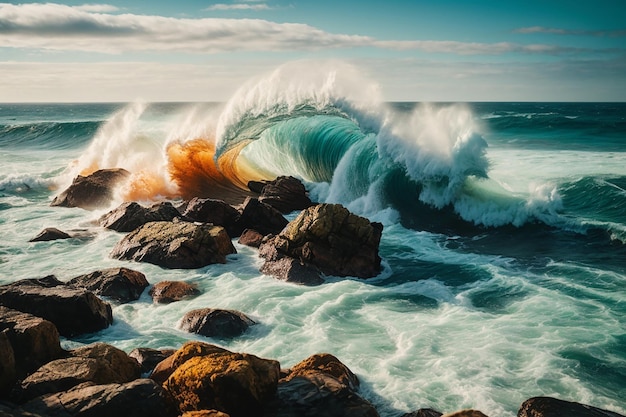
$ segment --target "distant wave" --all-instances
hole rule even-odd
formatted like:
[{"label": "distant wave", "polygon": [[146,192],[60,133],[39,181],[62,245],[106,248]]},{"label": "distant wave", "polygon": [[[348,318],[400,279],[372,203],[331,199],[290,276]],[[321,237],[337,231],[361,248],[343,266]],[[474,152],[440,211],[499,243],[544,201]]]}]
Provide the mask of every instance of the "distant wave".
[{"label": "distant wave", "polygon": [[82,121],[78,122],[43,122],[24,124],[0,124],[0,147],[13,148],[29,148],[55,150],[75,148],[83,145],[91,139],[100,126],[102,122],[98,121]]}]

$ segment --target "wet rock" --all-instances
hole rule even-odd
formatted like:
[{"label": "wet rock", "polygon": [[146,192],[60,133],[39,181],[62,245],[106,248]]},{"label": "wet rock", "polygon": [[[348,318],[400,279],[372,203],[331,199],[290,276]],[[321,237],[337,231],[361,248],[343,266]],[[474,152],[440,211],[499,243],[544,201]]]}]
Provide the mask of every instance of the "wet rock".
[{"label": "wet rock", "polygon": [[[382,225],[353,214],[341,205],[335,204],[320,204],[304,210],[279,234],[262,244],[260,254],[271,253],[263,247],[269,245],[273,246],[279,254],[300,260],[303,264],[315,266],[326,275],[345,276],[353,276],[363,278],[373,277],[379,274],[381,269],[381,261],[378,251],[382,230]],[[266,261],[271,262],[271,258],[266,257]]]},{"label": "wet rock", "polygon": [[100,226],[120,232],[129,232],[148,222],[159,221],[170,221],[181,216],[177,209],[170,202],[162,202],[154,204],[149,207],[145,207],[135,202],[126,202],[101,217],[98,221]]},{"label": "wet rock", "polygon": [[185,209],[182,213],[185,218],[192,221],[208,223],[224,227],[231,238],[237,236],[241,231],[236,223],[240,213],[231,205],[221,200],[195,197],[185,205]]},{"label": "wet rock", "polygon": [[237,221],[237,228],[239,232],[233,236],[239,235],[244,229],[253,229],[264,235],[275,234],[281,231],[288,223],[288,222],[280,212],[271,206],[261,202],[257,199],[248,197],[240,207],[240,215]]},{"label": "wet rock", "polygon": [[157,283],[150,289],[149,293],[152,298],[154,303],[160,303],[165,304],[173,302],[181,301],[181,300],[194,297],[200,294],[200,292],[195,285],[193,285],[180,281],[162,281]]},{"label": "wet rock", "polygon": [[2,331],[0,334],[0,397],[4,397],[10,390],[17,381],[17,373],[14,352],[11,344],[7,335],[8,331]]},{"label": "wet rock", "polygon": [[480,411],[472,409],[464,409],[466,410],[462,410],[450,413],[445,414],[441,417],[489,417]]},{"label": "wet rock", "polygon": [[56,327],[61,335],[68,336],[97,331],[108,327],[112,322],[112,310],[109,304],[101,300],[91,292],[80,288],[76,288],[66,285],[53,276],[49,276],[41,279],[27,279],[14,282],[0,287],[0,304],[19,311],[26,312],[52,322]]},{"label": "wet rock", "polygon": [[238,311],[207,308],[193,310],[185,314],[181,323],[181,329],[189,332],[198,334],[209,337],[230,338],[240,335],[246,331],[250,326],[256,323],[244,314]]},{"label": "wet rock", "polygon": [[108,206],[113,200],[116,187],[128,179],[130,175],[128,171],[120,168],[99,170],[87,176],[77,176],[69,187],[53,199],[50,206],[71,207],[80,207],[88,210],[92,210]]},{"label": "wet rock", "polygon": [[73,237],[67,233],[56,228],[50,227],[51,228],[46,228],[33,238],[28,241],[30,242],[34,242],[49,241],[63,239],[68,239]]},{"label": "wet rock", "polygon": [[233,417],[263,416],[264,405],[275,395],[280,371],[280,366],[278,362],[247,354],[235,353],[226,351],[202,356],[195,356],[187,360],[174,371],[163,385],[165,389],[173,396],[182,412],[214,409],[228,414]]},{"label": "wet rock", "polygon": [[419,409],[419,410],[409,413],[404,414],[402,417],[440,417],[443,415],[442,413],[432,409]]},{"label": "wet rock", "polygon": [[261,244],[264,237],[262,234],[255,230],[251,229],[245,229],[241,234],[238,240],[238,243],[248,246],[252,247],[259,248]]},{"label": "wet rock", "polygon": [[[0,306],[0,326],[3,350],[7,354],[2,354],[2,363],[10,373],[11,368],[9,365],[13,362],[13,369],[16,376],[21,378],[49,361],[59,358],[66,352],[61,348],[59,333],[55,325],[49,321],[31,314]],[[9,359],[12,351],[13,360]],[[11,375],[3,372],[3,376]]]},{"label": "wet rock", "polygon": [[319,354],[311,357],[294,366],[288,373],[286,377],[280,380],[277,390],[277,396],[268,407],[267,416],[285,417],[308,416],[319,416],[377,417],[378,413],[372,405],[357,394],[358,380],[352,372],[334,356],[326,354]]},{"label": "wet rock", "polygon": [[48,395],[36,398],[26,403],[16,411],[20,413],[31,413],[36,415],[62,417],[81,416],[104,416],[147,417],[174,417],[178,415],[178,411],[173,403],[171,398],[160,386],[150,379],[138,379],[131,382],[121,384],[117,383],[101,385],[82,384],[68,391]]},{"label": "wet rock", "polygon": [[181,417],[230,417],[229,415],[220,411],[214,410],[201,410],[197,411],[190,411],[183,413]]},{"label": "wet rock", "polygon": [[156,365],[175,353],[175,349],[163,349],[141,348],[136,348],[131,351],[128,356],[135,359],[140,366],[142,373],[149,373],[153,371]]},{"label": "wet rock", "polygon": [[[289,213],[296,210],[302,210],[314,205],[308,196],[305,188],[301,181],[291,176],[279,176],[273,181],[261,183],[262,185],[260,192],[259,201],[267,204],[275,208],[282,213]],[[258,183],[253,183],[249,188],[257,190],[260,188]]]},{"label": "wet rock", "polygon": [[624,417],[623,415],[614,412],[575,402],[571,402],[549,397],[535,397],[527,400],[523,403],[518,411],[518,417],[559,417],[563,416],[574,417]]},{"label": "wet rock", "polygon": [[111,268],[93,272],[88,274],[78,276],[70,280],[67,284],[74,287],[81,288],[91,291],[97,295],[107,297],[120,303],[126,303],[138,299],[145,288],[149,285],[144,274],[124,267],[118,268]]},{"label": "wet rock", "polygon": [[194,357],[201,356],[205,356],[215,354],[228,353],[228,351],[218,346],[202,342],[193,341],[186,343],[173,354],[165,359],[156,366],[151,376],[153,380],[162,385],[176,369],[188,360]]},{"label": "wet rock", "polygon": [[[321,272],[314,266],[303,264],[299,260],[283,255],[278,254],[272,258],[266,258],[266,261],[260,269],[261,273],[272,276],[280,280],[296,284],[311,286],[320,285],[324,283]],[[268,250],[276,251],[270,244],[262,249],[261,256],[266,257]]]},{"label": "wet rock", "polygon": [[116,382],[127,382],[139,378],[140,374],[140,367],[137,361],[129,356],[123,351],[109,344],[99,342],[93,344],[81,347],[70,351],[71,356],[75,357],[90,358],[94,358],[106,363],[110,368],[118,377]]},{"label": "wet rock", "polygon": [[168,268],[182,268],[186,269],[197,268],[216,263],[226,263],[226,255],[236,252],[228,235],[223,227],[179,221],[175,222],[152,222],[144,224],[127,235],[116,245],[111,253],[111,257],[124,260],[133,260],[141,262],[146,262]]}]

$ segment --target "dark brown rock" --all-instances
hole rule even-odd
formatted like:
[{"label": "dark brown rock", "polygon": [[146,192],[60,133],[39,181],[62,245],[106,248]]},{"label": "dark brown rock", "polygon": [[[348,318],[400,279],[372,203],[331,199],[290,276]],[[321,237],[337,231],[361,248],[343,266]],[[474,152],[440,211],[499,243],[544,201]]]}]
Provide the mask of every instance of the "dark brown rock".
[{"label": "dark brown rock", "polygon": [[278,362],[257,357],[253,355],[236,353],[226,351],[202,356],[195,356],[187,360],[174,371],[163,385],[165,389],[173,396],[182,412],[206,409],[214,409],[228,414],[233,417],[262,416],[265,404],[275,395],[280,371],[280,366]]},{"label": "dark brown rock", "polygon": [[447,413],[442,416],[444,417],[489,417],[485,415],[485,414],[478,410],[470,409],[463,409],[465,410],[456,411],[451,413]]},{"label": "dark brown rock", "polygon": [[[296,284],[311,286],[320,285],[324,283],[321,272],[314,266],[303,264],[299,260],[286,256],[280,255],[271,260],[267,259],[260,269],[261,273],[272,276],[280,280]],[[271,248],[269,244],[264,248],[263,253],[267,253],[267,250]]]},{"label": "dark brown rock", "polygon": [[72,357],[93,358],[105,362],[115,375],[117,375],[116,380],[110,382],[127,382],[139,378],[140,374],[140,367],[137,361],[129,356],[123,351],[109,344],[99,342],[72,350],[70,353]]},{"label": "dark brown rock", "polygon": [[280,212],[271,206],[261,202],[256,198],[252,198],[248,197],[240,207],[240,215],[237,221],[238,236],[244,229],[253,229],[264,235],[275,234],[281,231],[288,223],[288,222]]},{"label": "dark brown rock", "polygon": [[624,417],[623,415],[614,412],[575,402],[571,402],[549,397],[535,397],[527,400],[522,404],[518,412],[518,417],[560,417],[564,416],[571,417]]},{"label": "dark brown rock", "polygon": [[246,331],[250,326],[256,323],[244,314],[240,312],[232,310],[228,310],[205,308],[193,310],[185,314],[181,323],[181,329],[189,332],[198,334],[209,337],[230,338],[240,335]]},{"label": "dark brown rock", "polygon": [[156,203],[149,207],[145,207],[135,202],[126,202],[101,217],[98,221],[100,226],[120,232],[129,232],[146,223],[156,221],[170,221],[181,216],[177,209],[169,202],[164,202]]},{"label": "dark brown rock", "polygon": [[180,281],[162,281],[157,283],[150,289],[149,293],[152,298],[154,303],[162,303],[164,304],[179,301],[199,295],[200,293],[196,286]]},{"label": "dark brown rock", "polygon": [[196,341],[186,343],[173,354],[165,359],[157,365],[151,375],[151,379],[162,385],[176,369],[188,360],[194,357],[201,356],[205,356],[214,354],[229,353],[229,351],[215,345]]},{"label": "dark brown rock", "polygon": [[402,415],[402,417],[440,417],[443,415],[442,413],[432,409],[419,409],[419,410],[409,413]]},{"label": "dark brown rock", "polygon": [[228,235],[223,227],[179,221],[180,222],[152,222],[144,224],[127,235],[116,245],[111,253],[113,258],[143,262],[147,262],[168,268],[198,268],[215,263],[226,263],[225,256],[236,252]]},{"label": "dark brown rock", "polygon": [[[0,330],[10,345],[14,360],[16,376],[22,377],[49,361],[60,357],[65,353],[60,345],[59,333],[55,325],[51,322],[36,316],[0,306]],[[9,359],[7,355],[5,359]]]},{"label": "dark brown rock", "polygon": [[273,181],[265,183],[261,190],[259,201],[270,205],[282,213],[289,213],[296,210],[302,210],[314,205],[308,196],[305,188],[301,181],[291,176],[280,176]]},{"label": "dark brown rock", "polygon": [[241,231],[236,223],[240,213],[231,205],[221,200],[196,197],[189,201],[185,206],[183,213],[184,217],[192,221],[208,223],[224,227],[231,238],[237,236]]},{"label": "dark brown rock", "polygon": [[0,304],[12,309],[28,313],[48,320],[54,324],[61,335],[68,336],[97,331],[107,327],[112,323],[112,310],[109,304],[101,300],[91,292],[83,289],[68,286],[52,276],[39,279],[27,279],[14,282],[0,287]]},{"label": "dark brown rock", "polygon": [[251,229],[245,229],[241,234],[238,240],[238,243],[248,246],[252,247],[259,248],[261,244],[264,237],[262,234],[255,230]]},{"label": "dark brown rock", "polygon": [[14,353],[12,346],[7,335],[8,330],[0,331],[0,398],[5,396],[17,381],[17,372]]},{"label": "dark brown rock", "polygon": [[334,377],[343,384],[356,391],[359,387],[360,383],[356,375],[345,365],[333,355],[324,353],[315,354],[293,366],[289,371],[288,376],[283,380],[288,381],[296,377],[306,377],[307,375],[316,374],[320,372]]},{"label": "dark brown rock", "polygon": [[69,187],[54,198],[50,206],[73,207],[80,207],[88,210],[92,210],[108,206],[113,201],[115,188],[130,177],[130,172],[120,168],[115,169],[107,169],[99,170],[87,176],[77,176]]},{"label": "dark brown rock", "polygon": [[62,417],[85,416],[99,417],[112,416],[137,417],[174,417],[178,415],[178,411],[173,403],[171,398],[160,386],[150,379],[138,379],[131,382],[121,384],[117,383],[113,384],[99,385],[82,384],[68,391],[42,396],[28,402],[15,411],[22,413],[31,413],[36,415]]},{"label": "dark brown rock", "polygon": [[46,228],[42,231],[35,237],[29,240],[29,242],[52,241],[52,240],[67,239],[73,237],[67,233],[56,228],[50,227],[51,228]]},{"label": "dark brown rock", "polygon": [[181,417],[230,417],[229,415],[220,411],[214,410],[200,410],[196,411],[189,411],[182,414]]},{"label": "dark brown rock", "polygon": [[124,303],[137,300],[146,287],[149,285],[144,274],[124,267],[112,268],[93,272],[88,274],[78,276],[68,281],[68,285],[88,290],[98,295],[112,299],[120,303]]},{"label": "dark brown rock", "polygon": [[149,373],[153,371],[156,365],[175,353],[175,349],[163,349],[141,348],[136,348],[131,351],[128,356],[135,359],[139,364],[141,368],[141,373]]},{"label": "dark brown rock", "polygon": [[300,260],[303,264],[313,265],[326,275],[345,276],[353,276],[363,278],[367,278],[379,275],[381,268],[381,261],[378,251],[382,230],[382,225],[353,214],[341,205],[335,204],[320,204],[302,211],[281,233],[262,244],[260,255],[271,252],[263,249],[266,244],[274,246],[278,254],[288,256]]}]

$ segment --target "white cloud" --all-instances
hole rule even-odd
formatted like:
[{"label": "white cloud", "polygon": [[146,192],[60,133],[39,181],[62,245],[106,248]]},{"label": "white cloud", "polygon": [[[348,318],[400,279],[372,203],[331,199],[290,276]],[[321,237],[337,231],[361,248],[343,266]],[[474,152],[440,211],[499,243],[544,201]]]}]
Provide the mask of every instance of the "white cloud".
[{"label": "white cloud", "polygon": [[290,23],[279,23],[258,19],[178,18],[129,14],[111,14],[112,8],[106,5],[92,5],[73,7],[57,4],[0,4],[0,47],[23,48],[38,50],[65,51],[81,51],[116,54],[130,52],[214,53],[238,51],[308,51],[332,48],[355,48],[368,47],[397,50],[413,50],[431,53],[441,53],[461,55],[492,54],[502,54],[514,52],[552,54],[580,51],[548,45],[523,45],[503,42],[487,43],[429,40],[399,40],[383,41],[367,36],[330,33],[306,24]]},{"label": "white cloud", "polygon": [[217,10],[221,11],[232,10],[249,10],[256,11],[265,10],[269,10],[272,8],[265,3],[253,4],[238,3],[234,4],[216,4],[204,9],[210,11],[217,11]]},{"label": "white cloud", "polygon": [[74,8],[81,11],[99,13],[106,13],[115,12],[121,10],[117,7],[112,5],[104,4],[85,4],[80,6],[75,6]]}]

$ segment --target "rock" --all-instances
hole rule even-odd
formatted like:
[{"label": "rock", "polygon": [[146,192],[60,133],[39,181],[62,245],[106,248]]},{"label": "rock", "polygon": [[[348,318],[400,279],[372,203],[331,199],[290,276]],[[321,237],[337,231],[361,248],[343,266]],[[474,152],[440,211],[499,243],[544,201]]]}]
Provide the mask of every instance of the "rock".
[{"label": "rock", "polygon": [[296,377],[305,377],[312,374],[323,373],[334,377],[341,383],[356,391],[359,387],[360,383],[356,375],[345,365],[334,356],[325,352],[320,354],[315,354],[295,365],[290,369],[288,375],[283,381],[289,381]]},{"label": "rock", "polygon": [[196,356],[186,361],[172,373],[163,386],[173,397],[177,402],[181,412],[206,409],[214,409],[228,414],[233,417],[262,416],[265,403],[275,395],[280,371],[280,367],[278,362],[257,357],[253,355],[236,353],[226,351],[202,356]]},{"label": "rock", "polygon": [[174,417],[178,415],[178,411],[172,401],[171,397],[158,385],[150,379],[138,379],[131,382],[120,384],[93,385],[82,384],[68,391],[39,397],[28,402],[15,411],[22,413],[31,413],[36,415],[62,417],[83,416],[103,417],[108,416],[141,417]]},{"label": "rock", "polygon": [[180,222],[152,222],[144,224],[127,235],[116,245],[111,253],[113,258],[143,262],[147,262],[167,268],[200,268],[213,263],[226,263],[225,255],[237,253],[228,235],[223,227],[179,221]]},{"label": "rock", "polygon": [[518,411],[518,417],[559,417],[563,416],[572,417],[624,417],[623,415],[614,412],[575,402],[571,402],[549,397],[535,397],[527,400],[523,403]]},{"label": "rock", "polygon": [[131,381],[140,377],[140,367],[137,361],[129,356],[123,351],[111,345],[104,343],[95,343],[83,347],[72,350],[70,353],[73,357],[94,358],[105,362],[116,375],[118,375],[117,381],[111,382],[126,382]]},{"label": "rock", "polygon": [[359,417],[364,416],[377,417],[378,413],[374,407],[355,392],[359,386],[359,381],[352,371],[331,354],[316,354],[297,364],[288,371],[286,377],[279,381],[277,398],[270,405],[267,416],[295,417],[304,415],[317,416],[340,416]]},{"label": "rock", "polygon": [[176,369],[188,360],[194,357],[200,356],[204,356],[219,353],[228,353],[228,351],[215,345],[195,341],[186,343],[172,355],[165,359],[156,366],[151,376],[153,380],[162,385]]},{"label": "rock", "polygon": [[262,242],[264,236],[256,230],[250,229],[245,229],[241,234],[238,240],[238,243],[248,246],[252,247],[259,248]]},{"label": "rock", "polygon": [[419,409],[419,410],[409,413],[404,414],[402,417],[441,417],[443,414],[435,410],[431,409]]},{"label": "rock", "polygon": [[35,237],[29,240],[29,242],[52,241],[52,240],[67,239],[72,238],[69,234],[56,228],[50,227],[52,228],[46,228],[42,231]]},{"label": "rock", "polygon": [[75,277],[66,283],[72,287],[82,288],[91,291],[97,295],[107,297],[120,303],[124,303],[137,300],[146,287],[149,285],[144,274],[124,267],[118,268],[110,268]]},{"label": "rock", "polygon": [[260,268],[261,273],[272,276],[280,280],[292,283],[310,286],[321,285],[324,281],[321,272],[315,267],[311,265],[307,265],[302,263],[298,260],[279,253],[274,246],[269,244],[261,246],[259,255],[267,260]]},{"label": "rock", "polygon": [[197,411],[189,411],[182,414],[181,417],[230,417],[229,415],[220,411],[214,410],[201,410]]},{"label": "rock", "polygon": [[[2,355],[4,364],[10,365],[9,353],[13,352],[14,369],[16,376],[21,378],[49,361],[59,358],[66,352],[61,348],[59,333],[55,325],[49,321],[31,314],[14,310],[0,305],[0,327],[3,340],[3,351],[7,353]],[[6,346],[7,341],[10,346]]]},{"label": "rock", "polygon": [[48,276],[40,279],[26,279],[14,282],[0,287],[0,304],[16,310],[26,312],[50,321],[55,325],[61,335],[68,336],[97,331],[108,327],[112,322],[112,310],[109,304],[101,300],[91,292],[83,289],[68,286],[53,276]]},{"label": "rock", "polygon": [[242,334],[255,322],[244,314],[237,311],[205,308],[193,310],[185,314],[181,323],[181,329],[189,332],[198,334],[209,337],[228,338],[234,337]]},{"label": "rock", "polygon": [[469,409],[464,409],[466,410],[462,410],[451,413],[444,414],[442,417],[488,417],[483,413],[477,410]]},{"label": "rock", "polygon": [[199,295],[200,293],[196,286],[180,281],[162,281],[157,283],[150,289],[149,293],[152,298],[154,303],[162,303],[164,304],[179,301]]},{"label": "rock", "polygon": [[163,349],[141,348],[136,348],[131,351],[128,356],[135,359],[139,363],[142,373],[149,373],[153,371],[157,364],[161,362],[176,352],[174,349]]},{"label": "rock", "polygon": [[69,187],[53,199],[51,206],[72,207],[80,207],[88,210],[92,210],[108,206],[113,201],[115,188],[130,177],[130,172],[120,168],[115,169],[107,169],[99,170],[87,176],[77,176]]},{"label": "rock", "polygon": [[8,331],[6,330],[0,332],[0,397],[4,397],[7,392],[9,392],[17,380],[17,373],[14,352],[11,344],[7,335]]},{"label": "rock", "polygon": [[373,277],[379,274],[381,269],[381,260],[378,251],[382,230],[382,225],[353,214],[339,204],[320,204],[302,211],[281,233],[265,242],[261,248],[261,255],[265,245],[273,245],[279,254],[298,259],[304,264],[313,265],[327,275],[344,276],[353,276],[363,278]]},{"label": "rock", "polygon": [[[296,178],[291,176],[279,176],[273,181],[262,183],[262,187],[260,191],[259,201],[268,204],[283,213],[289,213],[296,210],[303,210],[313,205],[302,182]],[[259,190],[259,184],[247,184],[251,190]]]},{"label": "rock", "polygon": [[182,213],[185,218],[197,222],[209,223],[224,227],[231,238],[237,236],[241,231],[236,223],[240,213],[232,206],[221,200],[196,197],[189,201],[186,205]]},{"label": "rock", "polygon": [[281,231],[288,223],[281,213],[270,205],[261,202],[256,198],[252,198],[248,197],[240,207],[240,215],[237,221],[237,229],[239,232],[232,236],[240,235],[244,229],[253,229],[264,235],[275,234]]},{"label": "rock", "polygon": [[160,202],[146,208],[135,202],[126,202],[101,217],[98,221],[100,226],[120,232],[129,232],[146,223],[156,221],[170,221],[181,216],[177,209],[169,202]]}]

